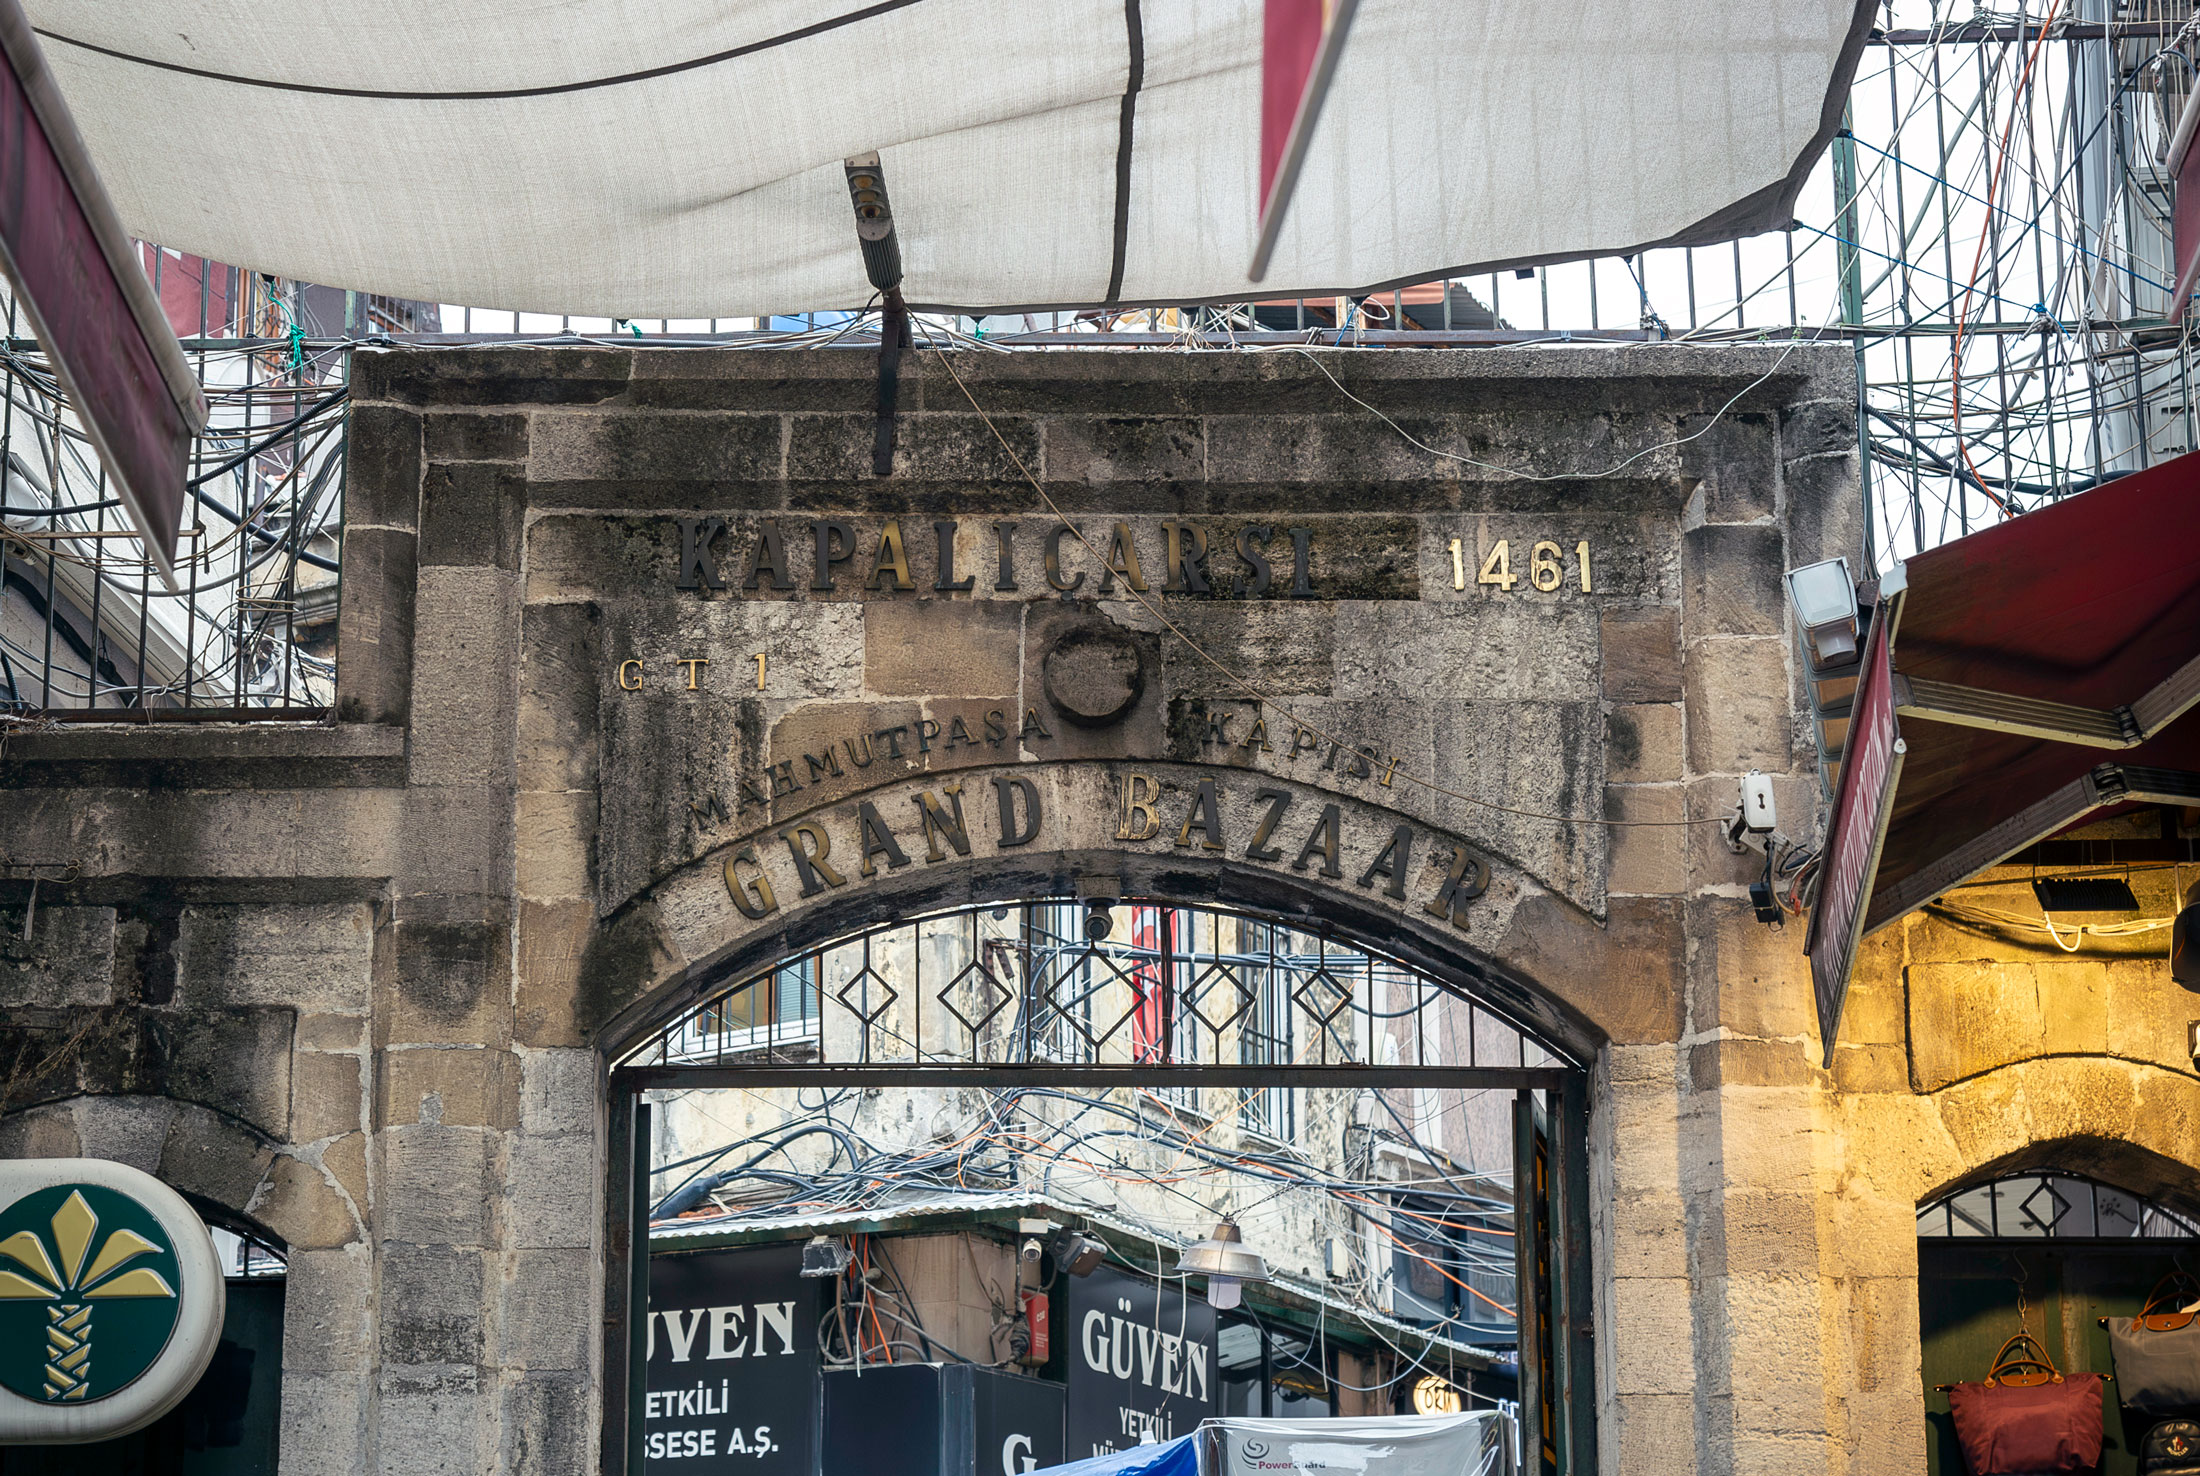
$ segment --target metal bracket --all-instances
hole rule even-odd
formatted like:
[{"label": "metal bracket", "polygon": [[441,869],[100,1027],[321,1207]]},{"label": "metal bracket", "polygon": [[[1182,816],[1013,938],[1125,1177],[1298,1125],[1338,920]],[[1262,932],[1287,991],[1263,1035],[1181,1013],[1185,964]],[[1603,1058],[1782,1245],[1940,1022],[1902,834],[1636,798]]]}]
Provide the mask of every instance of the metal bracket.
[{"label": "metal bracket", "polygon": [[2074,824],[2097,809],[2127,803],[2147,803],[2182,806],[2200,804],[2200,773],[2106,762],[2029,806],[1920,866],[1898,883],[1874,891],[1865,927],[1867,935],[1980,872],[2001,864],[2018,852]]},{"label": "metal bracket", "polygon": [[2131,704],[2102,710],[1895,674],[1896,711],[1902,716],[2099,748],[2127,749],[2149,740],[2200,701],[2200,657],[2195,657]]},{"label": "metal bracket", "polygon": [[878,369],[873,465],[874,476],[885,477],[892,475],[894,459],[900,359],[904,350],[911,346],[908,310],[898,287],[884,290]]},{"label": "metal bracket", "polygon": [[2127,706],[2106,711],[1896,674],[1895,681],[1896,710],[1900,716],[2101,748],[2120,749],[2134,746],[2144,738]]}]

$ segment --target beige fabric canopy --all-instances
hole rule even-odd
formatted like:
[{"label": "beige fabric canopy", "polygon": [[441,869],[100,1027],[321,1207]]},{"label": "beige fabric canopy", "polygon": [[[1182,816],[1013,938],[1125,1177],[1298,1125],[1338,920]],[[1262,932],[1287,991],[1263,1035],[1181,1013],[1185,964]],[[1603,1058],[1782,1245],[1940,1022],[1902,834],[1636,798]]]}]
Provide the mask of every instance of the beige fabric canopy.
[{"label": "beige fabric canopy", "polygon": [[[55,73],[126,224],[144,239],[296,278],[411,298],[564,313],[640,317],[731,316],[857,305],[868,298],[840,161],[880,151],[915,304],[996,310],[1243,298],[1257,215],[1260,0],[739,0],[26,0]],[[1364,0],[1262,296],[1348,291],[1489,267],[1731,236],[1785,224],[1805,173],[1831,132],[1872,10],[1871,0]]]}]

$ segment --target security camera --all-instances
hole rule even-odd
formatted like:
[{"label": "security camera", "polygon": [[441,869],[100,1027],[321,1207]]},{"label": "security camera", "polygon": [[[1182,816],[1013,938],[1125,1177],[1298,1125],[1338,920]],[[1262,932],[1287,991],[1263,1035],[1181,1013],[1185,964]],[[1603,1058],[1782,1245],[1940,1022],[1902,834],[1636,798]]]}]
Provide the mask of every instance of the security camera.
[{"label": "security camera", "polygon": [[1095,944],[1108,938],[1113,930],[1112,911],[1104,902],[1096,902],[1089,905],[1086,913],[1084,929],[1088,941]]},{"label": "security camera", "polygon": [[1045,1247],[1040,1239],[1033,1237],[1025,1240],[1022,1244],[1019,1255],[1020,1260],[1027,1264],[1036,1264],[1045,1253]]}]

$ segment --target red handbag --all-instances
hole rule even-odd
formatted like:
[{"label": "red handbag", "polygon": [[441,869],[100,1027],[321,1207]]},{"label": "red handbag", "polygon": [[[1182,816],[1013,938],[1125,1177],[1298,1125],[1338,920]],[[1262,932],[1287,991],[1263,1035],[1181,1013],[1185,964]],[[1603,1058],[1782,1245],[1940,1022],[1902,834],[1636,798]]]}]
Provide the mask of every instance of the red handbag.
[{"label": "red handbag", "polygon": [[2031,1476],[2035,1473],[2081,1473],[2098,1466],[2103,1446],[2103,1376],[2092,1373],[2061,1375],[2033,1335],[2022,1331],[2004,1344],[1985,1380],[1950,1385],[1948,1396],[1958,1438],[1972,1476]]}]

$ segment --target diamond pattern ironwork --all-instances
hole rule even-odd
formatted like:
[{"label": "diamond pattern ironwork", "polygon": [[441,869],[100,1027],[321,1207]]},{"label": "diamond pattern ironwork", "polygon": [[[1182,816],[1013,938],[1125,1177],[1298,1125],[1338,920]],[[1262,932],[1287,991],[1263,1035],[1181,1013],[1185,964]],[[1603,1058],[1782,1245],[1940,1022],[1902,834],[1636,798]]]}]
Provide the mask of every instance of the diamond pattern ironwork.
[{"label": "diamond pattern ironwork", "polygon": [[[1007,908],[969,908],[887,925],[831,946],[781,1001],[770,970],[691,1009],[659,1041],[660,1057],[687,1061],[706,1051],[741,1060],[786,1041],[821,1058],[830,1050],[869,1062],[877,1048],[929,1061],[1014,1059],[1059,1062],[1136,1059],[1177,1066],[1234,1065],[1261,1059],[1326,1064],[1382,1055],[1378,1019],[1399,1018],[1443,1000],[1444,987],[1413,971],[1272,923],[1229,929],[1195,909],[1156,940],[1088,940],[1081,936],[1083,912],[1071,902],[1030,904],[1018,929],[965,924],[989,909],[995,923],[1008,921]],[[2065,1225],[2092,1221],[2087,1199],[2072,1199],[2028,1174],[2022,1213],[2061,1234]],[[843,1008],[859,1026],[853,1038],[825,1028],[818,1006]],[[1386,1014],[1370,1018],[1361,979],[1385,979]],[[925,993],[969,1036],[921,1020]],[[1477,1013],[1466,1021],[1469,1042],[1478,1041],[1485,1022]],[[1497,1042],[1509,1054],[1512,1034]]]},{"label": "diamond pattern ironwork", "polygon": [[[1055,1008],[1094,1053],[1138,1014],[1142,1003],[1139,983],[1132,973],[1127,973],[1110,954],[1102,951],[1096,946],[1089,946],[1073,965],[1064,966],[1057,982],[1065,982],[1071,971],[1094,962],[1103,965],[1116,982],[1123,984],[1132,997],[1130,1007],[1105,1030],[1095,1034],[1079,1021],[1077,1012],[1070,1008],[1070,1002],[1058,998],[1053,1001]],[[1080,998],[1087,1000],[1098,997],[1108,980],[1096,979]]]},{"label": "diamond pattern ironwork", "polygon": [[[2071,1202],[2058,1192],[2050,1181],[2043,1179],[2035,1190],[2021,1201],[2019,1207],[2029,1222],[2038,1227],[2045,1233],[2052,1234],[2059,1223],[2073,1208]],[[2035,1204],[2044,1195],[2053,1209],[2052,1215],[2043,1217]]]},{"label": "diamond pattern ironwork", "polygon": [[[1209,964],[1196,974],[1184,997],[1184,1004],[1206,1029],[1218,1037],[1245,1016],[1257,1002],[1257,993],[1245,983],[1234,963],[1218,961]],[[1212,1018],[1202,1004],[1221,987],[1213,981],[1220,977],[1236,994],[1235,1009],[1219,1020]]]},{"label": "diamond pattern ironwork", "polygon": [[[1292,998],[1326,1029],[1353,1004],[1353,992],[1336,980],[1325,968],[1317,967],[1307,972],[1302,980],[1292,991]],[[1317,993],[1317,986],[1324,988],[1327,993]]]},{"label": "diamond pattern ironwork", "polygon": [[[889,981],[867,963],[837,991],[835,996],[844,1007],[867,1026],[874,1024],[900,997]],[[852,1001],[850,996],[862,985],[862,996],[867,1003],[870,998],[871,990],[867,980],[873,982],[884,994],[877,1006],[867,1012]]]},{"label": "diamond pattern ironwork", "polygon": [[[985,1027],[1017,999],[1017,992],[1002,981],[981,957],[965,966],[936,995],[944,1009],[971,1033],[974,1052],[978,1039]],[[956,996],[969,984],[985,1005],[973,1018],[958,1005]]]}]

